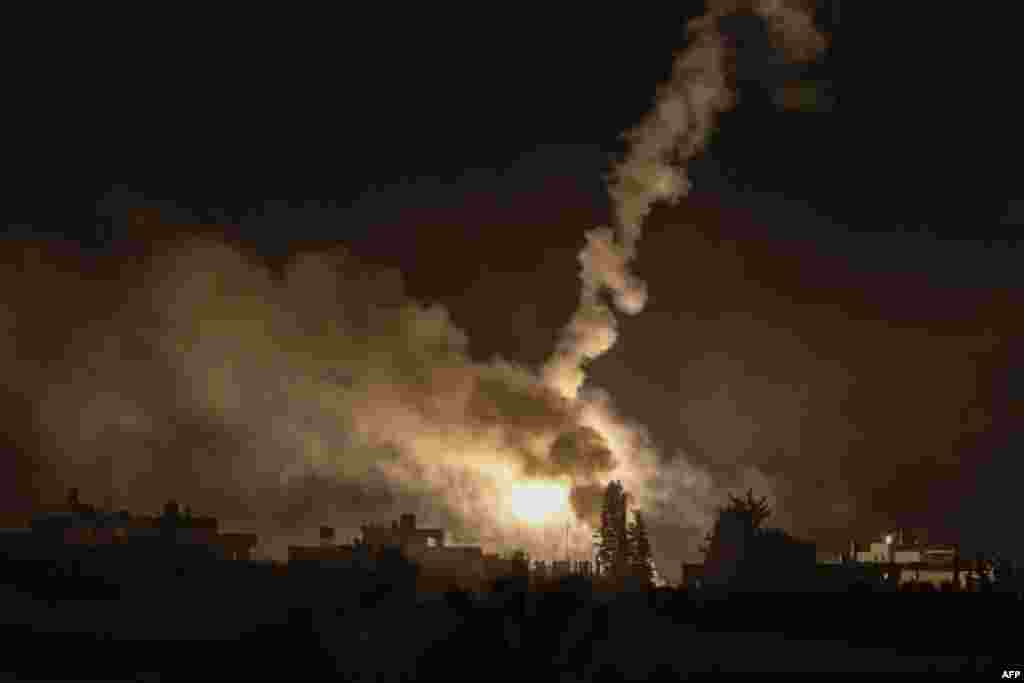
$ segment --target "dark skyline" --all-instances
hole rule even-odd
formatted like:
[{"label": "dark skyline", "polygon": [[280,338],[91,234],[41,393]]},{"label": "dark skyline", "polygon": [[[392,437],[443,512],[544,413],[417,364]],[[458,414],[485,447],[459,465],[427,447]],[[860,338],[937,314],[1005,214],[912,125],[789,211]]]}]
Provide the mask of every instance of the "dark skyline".
[{"label": "dark skyline", "polygon": [[[353,38],[299,37],[221,47],[215,39],[188,56],[159,58],[149,45],[137,71],[100,70],[76,126],[48,126],[58,101],[26,97],[23,171],[13,186],[5,279],[14,360],[5,397],[14,487],[3,511],[10,522],[47,500],[61,500],[76,459],[57,455],[38,407],[74,372],[78,346],[109,329],[121,333],[144,311],[154,264],[174,231],[225,236],[254,261],[282,269],[293,254],[341,243],[363,267],[398,269],[411,300],[440,303],[480,364],[497,355],[536,369],[549,355],[578,301],[577,257],[587,230],[612,221],[603,175],[623,146],[617,138],[649,109],[675,53],[685,46],[683,23],[701,7],[641,19],[595,14],[589,20],[479,19],[479,31],[445,25],[443,17],[381,35],[371,50]],[[777,512],[775,522],[828,548],[896,524],[929,528],[937,536],[1019,554],[1001,504],[1019,479],[1021,298],[1018,204],[983,170],[982,145],[941,146],[927,125],[938,116],[921,91],[902,92],[904,63],[922,89],[940,93],[940,80],[904,59],[897,46],[842,41],[836,3],[817,3],[830,48],[816,64],[797,68],[775,59],[756,21],[735,23],[739,105],[723,116],[704,154],[688,165],[695,189],[675,207],[658,206],[647,222],[634,270],[647,282],[649,302],[638,316],[619,316],[619,342],[588,368],[588,385],[607,389],[622,416],[646,426],[664,464],[681,453],[714,475],[723,494],[763,482]],[[153,510],[169,497],[202,497],[211,513],[242,516],[255,503],[237,491],[206,492],[204,482],[176,470],[173,458],[156,468],[148,485]],[[323,480],[270,496],[266,515],[315,529],[331,498],[356,500],[348,482]],[[243,434],[217,416],[186,403],[160,407],[175,417],[183,449],[205,440],[244,453]],[[358,486],[363,502],[337,513],[346,521],[410,501],[384,486]],[[651,521],[656,551],[677,561],[686,544],[670,541],[673,520]],[[19,272],[23,246],[38,241],[51,265]],[[176,383],[178,369],[139,361],[153,376],[134,388]],[[210,481],[229,481],[239,464],[210,467]],[[370,18],[351,19],[348,33],[375,34]]]}]

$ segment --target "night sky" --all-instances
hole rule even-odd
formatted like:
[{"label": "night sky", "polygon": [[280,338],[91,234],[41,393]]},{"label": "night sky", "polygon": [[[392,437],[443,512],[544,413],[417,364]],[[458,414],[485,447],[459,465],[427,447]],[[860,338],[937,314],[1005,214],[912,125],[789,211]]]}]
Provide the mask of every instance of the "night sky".
[{"label": "night sky", "polygon": [[[441,305],[464,336],[471,361],[487,365],[496,356],[534,370],[545,362],[579,301],[578,255],[588,229],[614,221],[604,176],[626,148],[619,135],[642,118],[686,42],[684,23],[702,12],[702,3],[678,3],[675,12],[652,7],[637,16],[589,8],[587,16],[522,16],[482,9],[474,16],[408,16],[397,29],[393,17],[275,18],[273,25],[221,34],[194,21],[179,33],[127,32],[81,58],[52,65],[53,79],[25,80],[14,144],[20,171],[11,185],[3,265],[6,309],[2,524],[12,526],[55,502],[76,482],[98,503],[106,494],[92,457],[68,455],[69,442],[123,461],[118,449],[158,448],[245,453],[238,427],[177,397],[142,411],[172,418],[174,437],[142,434],[129,443],[94,435],[54,438],[54,400],[71,386],[59,415],[73,415],[95,380],[78,377],[89,350],[150,320],[164,257],[189,234],[226,241],[234,254],[282,279],[295,254],[342,247],[374,282],[400,276],[408,299]],[[986,172],[996,151],[949,108],[935,106],[945,91],[944,77],[900,42],[841,35],[837,2],[818,2],[816,21],[830,45],[814,64],[794,66],[777,57],[758,18],[733,18],[724,27],[736,52],[737,107],[720,117],[707,149],[687,165],[694,190],[675,206],[657,205],[647,222],[632,269],[647,283],[648,303],[639,315],[619,315],[618,343],[588,367],[586,385],[606,389],[621,419],[644,426],[661,463],[683,458],[715,480],[711,497],[753,486],[769,495],[778,525],[831,549],[900,526],[927,528],[932,538],[1024,557],[1010,511],[1021,478],[1020,324],[1024,295],[1017,235],[1024,217],[1008,183]],[[153,512],[167,498],[189,499],[226,519],[260,519],[261,529],[310,529],[326,520],[348,529],[417,500],[419,515],[460,526],[425,496],[323,475],[269,498],[233,492],[223,481],[242,482],[243,455],[221,467],[163,455],[133,480],[146,496],[117,495],[121,503]],[[115,394],[174,393],[183,371],[161,360],[141,332],[94,371],[118,376]],[[663,564],[692,558],[693,524],[655,518],[655,549]],[[305,302],[321,306],[314,286]]]}]

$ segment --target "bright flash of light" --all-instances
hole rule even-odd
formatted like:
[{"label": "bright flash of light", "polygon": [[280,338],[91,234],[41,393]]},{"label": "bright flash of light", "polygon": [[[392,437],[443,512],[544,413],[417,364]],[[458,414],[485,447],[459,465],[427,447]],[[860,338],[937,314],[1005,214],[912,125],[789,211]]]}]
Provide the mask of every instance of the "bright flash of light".
[{"label": "bright flash of light", "polygon": [[524,481],[510,486],[505,495],[506,506],[515,518],[530,524],[544,524],[564,519],[570,512],[569,486],[565,483],[558,481]]}]

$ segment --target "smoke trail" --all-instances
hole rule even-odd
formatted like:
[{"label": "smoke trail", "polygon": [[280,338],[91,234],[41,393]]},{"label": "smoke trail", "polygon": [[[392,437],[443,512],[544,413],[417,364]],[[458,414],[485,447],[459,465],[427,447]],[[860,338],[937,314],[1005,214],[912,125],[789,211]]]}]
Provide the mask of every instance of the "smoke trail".
[{"label": "smoke trail", "polygon": [[[714,116],[730,102],[716,20],[740,3],[714,3],[709,14],[691,23],[692,45],[676,62],[672,81],[660,90],[654,111],[627,135],[632,148],[610,178],[618,227],[591,230],[581,256],[581,304],[542,375],[508,362],[478,363],[469,357],[466,336],[439,306],[425,306],[407,297],[398,272],[368,270],[345,252],[300,254],[279,273],[223,244],[200,241],[157,250],[135,272],[107,282],[91,282],[43,262],[0,271],[9,299],[0,311],[5,377],[32,402],[46,457],[66,482],[74,481],[87,491],[115,491],[118,505],[145,511],[166,496],[179,496],[195,508],[229,518],[253,520],[267,534],[326,523],[347,528],[404,511],[442,508],[444,522],[454,533],[500,549],[518,545],[543,558],[562,554],[566,522],[575,517],[569,543],[576,556],[589,556],[590,532],[599,511],[601,486],[621,478],[641,508],[655,513],[652,523],[704,527],[720,496],[709,474],[681,457],[664,466],[644,429],[621,418],[605,393],[580,393],[584,362],[605,353],[616,341],[615,315],[600,297],[609,291],[619,311],[635,314],[644,308],[647,291],[630,269],[645,218],[656,201],[677,201],[690,187],[676,160],[690,158],[704,145]],[[818,41],[806,18],[787,4],[762,2],[755,5],[789,56],[804,58]],[[521,484],[541,481],[559,485],[562,499],[544,489],[542,522],[516,516]],[[668,545],[655,538],[662,564]],[[39,354],[38,362],[24,363],[28,352]]]},{"label": "smoke trail", "polygon": [[587,243],[579,255],[581,287],[580,304],[563,333],[555,351],[541,371],[546,383],[568,398],[576,398],[585,378],[584,364],[606,353],[616,343],[617,327],[614,312],[602,302],[601,292],[609,292],[619,312],[635,315],[644,308],[647,298],[646,284],[630,271],[643,230],[643,223],[657,202],[676,203],[687,195],[691,188],[685,165],[706,147],[717,114],[729,109],[736,101],[728,83],[727,48],[718,21],[731,13],[754,12],[765,20],[773,43],[791,62],[812,60],[825,45],[824,37],[815,30],[811,16],[791,0],[721,0],[709,3],[708,12],[688,23],[690,45],[674,62],[671,80],[658,89],[653,107],[637,126],[623,134],[629,146],[625,159],[615,165],[608,180],[617,228],[599,227],[586,233]]}]

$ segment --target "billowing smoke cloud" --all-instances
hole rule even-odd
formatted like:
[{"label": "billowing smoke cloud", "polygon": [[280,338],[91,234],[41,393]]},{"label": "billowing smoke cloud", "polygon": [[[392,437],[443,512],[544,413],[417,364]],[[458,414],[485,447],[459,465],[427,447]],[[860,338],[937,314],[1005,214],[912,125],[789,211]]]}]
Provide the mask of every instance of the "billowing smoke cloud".
[{"label": "billowing smoke cloud", "polygon": [[[564,546],[565,524],[578,524],[572,543],[577,552],[586,549],[592,512],[574,508],[568,491],[574,483],[597,485],[620,462],[599,432],[583,423],[583,404],[567,400],[540,382],[532,370],[501,359],[481,364],[468,357],[466,336],[439,306],[425,306],[407,297],[398,272],[366,267],[344,250],[299,254],[278,272],[218,241],[190,240],[162,244],[145,263],[105,280],[88,278],[86,263],[47,264],[47,258],[29,259],[2,272],[10,300],[4,309],[5,347],[5,375],[34,405],[42,453],[65,485],[78,484],[92,501],[151,512],[171,496],[198,510],[249,523],[271,536],[330,522],[346,529],[411,510],[432,521],[441,518],[456,535],[502,549],[520,545],[543,557]],[[39,363],[30,362],[33,349],[41,353]]]},{"label": "billowing smoke cloud", "polygon": [[[630,270],[644,219],[655,202],[684,197],[690,185],[680,164],[704,146],[715,115],[731,102],[723,68],[725,49],[715,21],[742,4],[719,2],[689,27],[695,36],[647,118],[629,134],[630,152],[610,178],[619,227],[592,230],[581,255],[582,300],[553,357],[539,372],[507,361],[477,362],[468,355],[466,334],[453,325],[445,309],[410,300],[398,272],[367,268],[344,250],[300,254],[278,270],[216,240],[176,240],[112,279],[92,280],[38,260],[2,273],[11,301],[3,311],[5,358],[19,360],[4,373],[33,404],[44,457],[68,481],[110,493],[118,506],[144,511],[169,495],[228,520],[249,520],[262,534],[279,535],[327,523],[346,529],[411,510],[447,526],[460,540],[475,540],[494,550],[520,546],[540,557],[560,555],[567,543],[576,555],[588,557],[603,487],[610,479],[622,479],[635,505],[648,511],[653,527],[689,528],[695,541],[725,494],[709,474],[680,455],[666,465],[644,429],[618,415],[608,394],[592,389],[581,393],[584,362],[604,354],[616,341],[615,316],[600,298],[608,291],[620,311],[637,314],[647,301],[644,285]],[[784,2],[753,3],[790,57],[805,58],[821,43],[805,16]],[[30,361],[35,339],[46,339],[52,348]]]},{"label": "billowing smoke cloud", "polygon": [[[273,474],[283,487],[310,475],[358,482],[379,474],[400,491],[445,501],[473,534],[497,541],[537,520],[522,520],[502,502],[512,484],[531,474],[549,479],[573,473],[588,476],[607,461],[585,455],[590,442],[570,440],[579,427],[578,408],[537,382],[527,369],[502,361],[481,365],[468,358],[466,336],[451,323],[443,307],[422,305],[405,297],[397,274],[368,272],[344,253],[301,255],[278,280],[223,246],[192,247],[176,256],[155,294],[157,308],[167,312],[167,329],[160,346],[179,372],[191,401],[233,431],[249,435],[251,447],[265,453],[263,463],[247,457],[238,481],[257,487]],[[551,445],[568,439],[579,454],[551,459]]]},{"label": "billowing smoke cloud", "polygon": [[[542,382],[534,370],[500,359],[481,364],[468,355],[466,334],[454,326],[442,306],[426,306],[406,296],[399,273],[368,267],[344,250],[299,254],[277,271],[221,242],[195,239],[162,244],[146,261],[107,279],[87,278],[85,263],[49,265],[44,258],[2,272],[11,297],[4,311],[6,358],[18,361],[3,368],[10,382],[32,402],[42,457],[57,474],[60,486],[78,485],[88,500],[153,513],[168,498],[273,538],[292,536],[326,522],[349,532],[368,521],[384,521],[411,510],[428,523],[444,523],[456,540],[480,542],[492,551],[522,547],[539,557],[561,556],[567,547],[577,557],[590,557],[591,532],[598,520],[602,488],[611,478],[624,479],[636,503],[684,525],[701,526],[717,498],[709,476],[680,458],[665,469],[643,429],[618,417],[608,396],[595,391],[571,401]],[[62,491],[47,494],[56,503]]]}]

